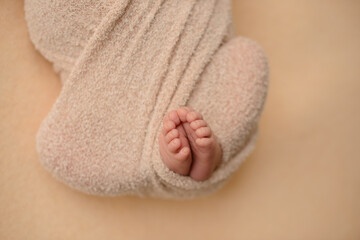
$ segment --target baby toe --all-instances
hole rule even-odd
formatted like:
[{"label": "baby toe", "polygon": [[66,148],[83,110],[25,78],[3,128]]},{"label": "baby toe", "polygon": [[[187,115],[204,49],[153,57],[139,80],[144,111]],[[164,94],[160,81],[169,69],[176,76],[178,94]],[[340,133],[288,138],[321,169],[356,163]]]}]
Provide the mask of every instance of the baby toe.
[{"label": "baby toe", "polygon": [[201,120],[203,119],[202,115],[198,112],[194,111],[190,111],[190,113],[189,111],[186,117],[187,121],[190,122],[197,120]]},{"label": "baby toe", "polygon": [[190,110],[186,107],[181,107],[177,109],[177,112],[179,117],[182,122],[186,122],[186,116],[189,111]]},{"label": "baby toe", "polygon": [[199,136],[199,138],[210,137],[211,135],[211,129],[208,127],[202,127],[198,128],[195,132],[198,138]]},{"label": "baby toe", "polygon": [[171,141],[175,138],[179,137],[179,132],[176,128],[171,130],[165,135],[165,139],[166,143],[170,143],[170,141]]},{"label": "baby toe", "polygon": [[196,144],[201,147],[207,147],[212,145],[213,143],[213,139],[211,138],[199,138],[197,139],[196,140]]},{"label": "baby toe", "polygon": [[178,153],[173,154],[171,158],[169,160],[168,164],[166,164],[170,170],[181,175],[187,175],[189,174],[192,161],[191,156],[191,151],[189,146],[183,146]]},{"label": "baby toe", "polygon": [[172,110],[168,115],[168,118],[173,121],[176,125],[176,126],[180,124],[181,122],[181,120],[176,110]]},{"label": "baby toe", "polygon": [[188,147],[184,147],[175,155],[175,159],[179,161],[184,161],[188,159],[190,152],[190,148]]},{"label": "baby toe", "polygon": [[194,130],[196,130],[201,127],[206,127],[207,125],[206,121],[201,119],[202,120],[197,120],[193,121],[190,123],[190,127]]},{"label": "baby toe", "polygon": [[165,120],[164,118],[163,125],[163,134],[165,135],[170,131],[173,129],[175,129],[176,125],[172,120]]},{"label": "baby toe", "polygon": [[181,144],[181,143],[179,138],[174,138],[173,140],[169,142],[168,147],[169,150],[174,153],[178,150]]}]

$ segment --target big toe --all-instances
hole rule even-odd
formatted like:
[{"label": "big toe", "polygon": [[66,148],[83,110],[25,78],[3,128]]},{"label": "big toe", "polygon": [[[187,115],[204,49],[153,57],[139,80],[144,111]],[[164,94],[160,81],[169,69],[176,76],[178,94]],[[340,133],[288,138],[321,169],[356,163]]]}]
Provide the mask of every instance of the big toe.
[{"label": "big toe", "polygon": [[193,111],[193,109],[189,107],[185,106],[178,108],[177,111],[179,117],[182,122],[186,122],[187,120],[187,114],[192,111]]},{"label": "big toe", "polygon": [[175,110],[170,111],[167,115],[168,119],[173,121],[176,125],[177,127],[181,122],[181,120],[179,116],[177,111]]},{"label": "big toe", "polygon": [[183,175],[189,175],[192,162],[191,155],[191,150],[189,146],[183,146],[185,147],[181,147],[174,151],[171,151],[171,154],[168,154],[163,160],[165,164],[169,169],[178,174]]}]

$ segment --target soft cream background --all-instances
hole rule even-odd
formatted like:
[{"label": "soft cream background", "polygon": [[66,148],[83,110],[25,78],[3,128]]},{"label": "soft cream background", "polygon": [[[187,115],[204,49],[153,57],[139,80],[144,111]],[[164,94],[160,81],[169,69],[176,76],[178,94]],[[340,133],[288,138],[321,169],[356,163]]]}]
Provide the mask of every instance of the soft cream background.
[{"label": "soft cream background", "polygon": [[234,16],[238,33],[256,40],[263,46],[269,57],[271,70],[270,87],[264,113],[260,123],[260,134],[256,150],[223,189],[210,197],[185,202],[127,197],[108,198],[89,196],[75,191],[56,181],[41,167],[36,154],[34,137],[40,122],[46,115],[60,91],[60,84],[50,65],[34,49],[29,40],[24,19],[23,0],[0,0],[0,239],[186,239],[308,239],[345,240],[360,239],[360,20],[360,0],[234,0]]}]

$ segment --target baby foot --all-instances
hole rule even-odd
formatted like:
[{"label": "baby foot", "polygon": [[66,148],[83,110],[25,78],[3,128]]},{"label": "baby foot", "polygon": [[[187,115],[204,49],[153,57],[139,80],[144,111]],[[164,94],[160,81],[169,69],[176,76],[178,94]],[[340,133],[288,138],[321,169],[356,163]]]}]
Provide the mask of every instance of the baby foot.
[{"label": "baby foot", "polygon": [[207,123],[203,118],[201,114],[195,111],[189,107],[180,107],[177,111],[179,117],[186,132],[189,142],[191,146],[192,154],[192,164],[190,172],[190,176],[195,180],[199,181],[203,181],[209,178],[215,169],[220,163],[222,158],[222,150],[220,145],[217,140],[216,136],[214,134],[211,130]]},{"label": "baby foot", "polygon": [[178,111],[173,110],[164,117],[162,131],[159,137],[160,154],[163,161],[170,170],[182,175],[188,175],[195,180],[199,181],[203,181],[209,178],[216,167],[220,164],[222,156],[222,150],[215,136],[206,122],[202,117],[201,114],[188,107],[182,107],[176,110]]},{"label": "baby foot", "polygon": [[162,131],[159,136],[159,147],[161,157],[166,166],[171,170],[179,174],[184,175],[189,175],[190,169],[192,162],[192,158],[190,146],[184,128],[181,123],[181,122],[176,110],[173,110],[164,117],[163,123],[163,127]]}]

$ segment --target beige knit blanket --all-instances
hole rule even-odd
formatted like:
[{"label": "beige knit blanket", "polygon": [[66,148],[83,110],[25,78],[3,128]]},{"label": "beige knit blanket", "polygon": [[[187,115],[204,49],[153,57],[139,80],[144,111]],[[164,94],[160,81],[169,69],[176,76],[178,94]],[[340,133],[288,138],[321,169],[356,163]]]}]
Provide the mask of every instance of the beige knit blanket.
[{"label": "beige knit blanket", "polygon": [[[37,148],[42,164],[53,176],[72,187],[87,193],[102,195],[123,195],[127,194],[167,198],[191,198],[212,193],[224,184],[254,148],[258,132],[257,124],[267,95],[268,70],[266,58],[261,48],[250,39],[233,37],[231,13],[231,2],[227,0],[25,0],[25,11],[31,40],[43,56],[53,63],[55,70],[60,74],[63,85],[60,94],[48,115],[42,123],[37,135]],[[162,120],[166,113],[183,105],[187,105],[201,113],[217,137],[223,149],[223,161],[208,180],[198,182],[187,176],[178,175],[167,168],[162,161],[159,153],[158,136],[161,130]]]}]

